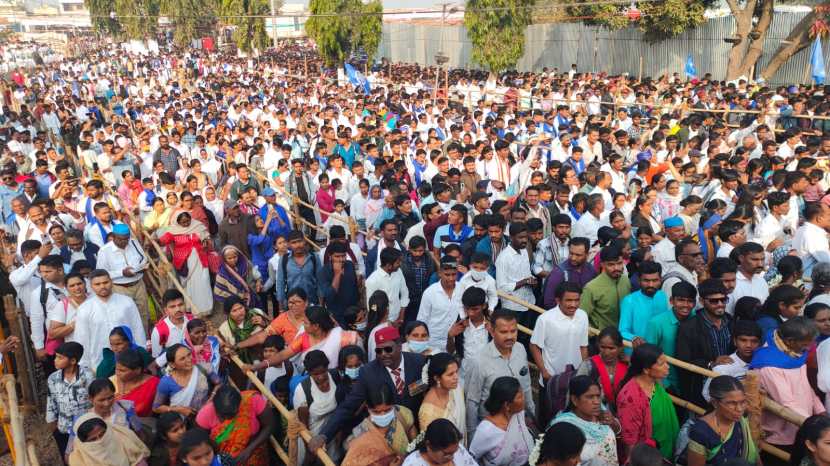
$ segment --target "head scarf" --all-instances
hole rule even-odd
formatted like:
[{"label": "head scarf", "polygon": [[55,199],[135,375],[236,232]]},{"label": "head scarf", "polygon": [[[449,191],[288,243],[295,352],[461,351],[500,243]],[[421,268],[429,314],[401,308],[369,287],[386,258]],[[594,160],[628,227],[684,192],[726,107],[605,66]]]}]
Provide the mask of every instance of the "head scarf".
[{"label": "head scarf", "polygon": [[699,227],[698,234],[698,238],[704,260],[708,261],[709,257],[717,253],[717,246],[712,239],[712,250],[710,251],[709,245],[704,233],[708,231],[721,221],[721,216],[717,214],[714,214]]},{"label": "head scarf", "polygon": [[[209,232],[203,223],[193,218],[192,213],[182,210],[178,210],[170,218],[170,225],[159,230],[159,236],[168,233],[175,235],[187,235],[194,234],[198,236],[200,240],[209,239]],[[183,214],[187,214],[191,216],[191,222],[189,226],[185,227],[180,225],[178,221]]]},{"label": "head scarf", "polygon": [[760,348],[754,353],[750,365],[750,369],[761,369],[767,367],[773,367],[783,369],[798,369],[806,363],[810,351],[805,351],[800,354],[794,353],[788,348],[777,330],[771,330],[767,335],[767,343],[765,347]]},{"label": "head scarf", "polygon": [[69,463],[75,466],[134,466],[144,461],[150,455],[150,451],[138,437],[129,428],[108,423],[95,413],[90,412],[83,415],[76,420],[73,427],[75,433],[86,422],[92,419],[101,419],[107,426],[105,433],[98,441],[83,442],[78,439],[74,444],[74,449],[69,458]]}]

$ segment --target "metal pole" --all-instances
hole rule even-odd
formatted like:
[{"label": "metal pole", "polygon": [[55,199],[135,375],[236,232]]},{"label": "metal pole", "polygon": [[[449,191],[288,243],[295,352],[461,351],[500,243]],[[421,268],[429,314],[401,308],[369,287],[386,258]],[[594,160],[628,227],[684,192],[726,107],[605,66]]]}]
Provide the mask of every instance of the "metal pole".
[{"label": "metal pole", "polygon": [[277,34],[276,11],[276,3],[275,5],[276,0],[270,0],[271,15],[272,19],[271,23],[272,27],[272,44],[275,48],[277,45]]}]

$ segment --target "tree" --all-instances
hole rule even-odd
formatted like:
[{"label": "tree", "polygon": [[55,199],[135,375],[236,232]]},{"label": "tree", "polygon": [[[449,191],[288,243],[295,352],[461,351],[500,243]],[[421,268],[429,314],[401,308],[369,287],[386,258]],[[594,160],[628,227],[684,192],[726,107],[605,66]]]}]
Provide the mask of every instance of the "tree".
[{"label": "tree", "polygon": [[485,66],[492,72],[498,72],[513,68],[524,53],[525,31],[531,20],[531,8],[534,4],[534,0],[467,0],[464,19],[468,34],[473,44],[472,59]]},{"label": "tree", "polygon": [[658,0],[651,2],[644,2],[638,7],[610,4],[601,4],[572,6],[567,9],[570,16],[585,18],[585,24],[601,25],[615,30],[630,27],[636,27],[644,34],[644,39],[650,42],[655,42],[675,36],[689,29],[693,29],[706,21],[704,14],[706,7],[711,4],[712,0]]},{"label": "tree", "polygon": [[342,62],[351,49],[354,25],[359,21],[359,17],[355,16],[344,15],[345,12],[353,13],[362,11],[362,7],[359,0],[311,0],[309,8],[312,15],[305,24],[306,32],[316,43],[318,51],[328,67],[334,66]]},{"label": "tree", "polygon": [[175,44],[181,47],[187,46],[195,39],[201,37],[215,26],[216,20],[216,5],[214,1],[194,0],[161,0],[160,12],[167,17],[173,29],[173,39]]},{"label": "tree", "polygon": [[[268,47],[270,42],[265,25],[265,17],[271,15],[269,0],[223,0],[222,13],[226,23],[235,26],[233,37],[238,49],[244,52],[248,53],[256,49],[264,49]],[[281,1],[279,1],[277,7],[281,9]]]},{"label": "tree", "polygon": [[774,0],[746,0],[742,6],[735,0],[726,0],[736,24],[734,36],[730,38],[732,45],[728,57],[726,80],[732,80],[742,76],[750,76],[751,72],[762,53],[765,39],[772,20],[774,9]]},{"label": "tree", "polygon": [[110,15],[114,13],[112,0],[84,0],[84,4],[90,15],[92,24],[96,31],[102,34],[113,36],[120,34],[121,30],[120,23]]},{"label": "tree", "polygon": [[381,0],[374,0],[362,5],[362,16],[352,16],[353,22],[353,36],[352,40],[354,49],[362,48],[367,54],[367,62],[371,63],[378,49],[382,36],[382,19],[383,5]]},{"label": "tree", "polygon": [[826,2],[814,7],[813,11],[808,14],[791,30],[786,39],[782,41],[773,56],[767,64],[765,68],[759,73],[759,78],[767,80],[773,77],[781,66],[787,62],[792,56],[811,45],[813,39],[817,36],[826,36],[828,31],[827,18],[830,13],[830,2]]},{"label": "tree", "polygon": [[142,40],[154,37],[157,30],[160,4],[158,0],[115,0],[115,11],[122,29],[125,38],[133,40]]}]

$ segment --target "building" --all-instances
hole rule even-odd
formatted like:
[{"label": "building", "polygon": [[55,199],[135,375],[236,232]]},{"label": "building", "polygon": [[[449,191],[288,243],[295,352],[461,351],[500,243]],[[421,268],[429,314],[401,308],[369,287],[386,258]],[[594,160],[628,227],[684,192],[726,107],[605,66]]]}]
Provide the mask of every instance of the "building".
[{"label": "building", "polygon": [[84,0],[59,0],[59,10],[60,14],[73,15],[90,15],[84,4]]},{"label": "building", "polygon": [[273,39],[300,38],[306,36],[305,29],[305,24],[307,17],[301,16],[308,13],[306,6],[300,3],[285,3],[275,16],[266,20],[266,30],[269,36]]}]

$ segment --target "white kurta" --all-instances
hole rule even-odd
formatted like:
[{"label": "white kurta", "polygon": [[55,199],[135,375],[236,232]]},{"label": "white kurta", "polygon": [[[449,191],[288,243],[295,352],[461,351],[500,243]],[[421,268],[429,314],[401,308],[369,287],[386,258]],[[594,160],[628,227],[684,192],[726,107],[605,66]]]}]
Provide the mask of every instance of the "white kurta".
[{"label": "white kurta", "polygon": [[79,307],[76,319],[76,326],[73,338],[84,347],[84,353],[82,359],[82,364],[94,370],[102,360],[102,352],[104,348],[109,348],[109,335],[113,328],[124,325],[131,329],[136,344],[142,347],[146,347],[146,336],[140,315],[134,301],[127,296],[116,293],[112,293],[105,301],[96,295],[92,296]]}]

